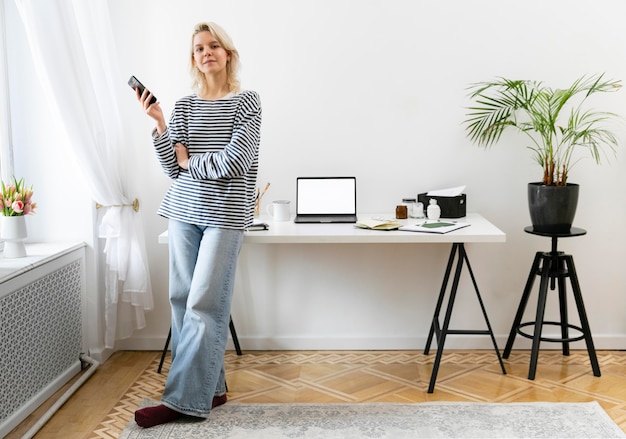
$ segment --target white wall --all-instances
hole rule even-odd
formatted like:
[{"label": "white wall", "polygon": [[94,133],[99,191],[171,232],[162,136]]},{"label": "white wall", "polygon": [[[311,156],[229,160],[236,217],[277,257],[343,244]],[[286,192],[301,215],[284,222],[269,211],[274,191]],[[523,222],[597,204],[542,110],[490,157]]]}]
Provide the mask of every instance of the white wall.
[{"label": "white wall", "polygon": [[[259,185],[272,182],[265,199],[294,199],[295,177],[302,175],[357,175],[359,211],[391,213],[401,198],[431,189],[467,184],[468,210],[481,213],[508,234],[506,244],[469,245],[468,250],[494,329],[503,348],[535,251],[550,249],[548,240],[525,234],[522,228],[529,224],[526,201],[526,183],[540,179],[540,172],[519,137],[511,137],[487,152],[467,141],[462,125],[468,100],[464,89],[470,83],[499,76],[544,80],[555,87],[566,86],[582,74],[606,72],[609,77],[626,79],[626,39],[623,32],[623,3],[618,0],[566,0],[513,2],[498,0],[409,1],[287,0],[221,2],[146,0],[109,0],[120,53],[120,88],[132,73],[154,91],[168,114],[177,98],[189,92],[187,54],[193,25],[200,21],[216,21],[230,33],[241,53],[243,86],[260,92],[264,109]],[[244,349],[286,348],[293,349],[422,348],[449,250],[448,246],[296,245],[244,248],[232,312]],[[575,225],[589,230],[587,236],[561,241],[560,248],[574,255],[597,348],[624,348],[626,344],[626,273],[621,269],[626,207],[623,198],[626,152],[622,148],[617,157],[599,167],[586,158],[571,172],[571,181],[581,184],[581,197]],[[148,315],[148,327],[120,344],[123,348],[160,349],[169,326],[167,295],[167,250],[156,242],[167,223],[154,213],[168,184],[152,153],[149,134],[152,124],[140,111],[129,88],[124,119],[137,128],[128,142],[133,151],[137,181],[145,182],[140,189],[156,309]],[[464,282],[455,317],[460,326],[482,325],[468,282]],[[601,107],[626,115],[626,91],[593,100]],[[447,347],[490,347],[485,337],[450,337]]]}]

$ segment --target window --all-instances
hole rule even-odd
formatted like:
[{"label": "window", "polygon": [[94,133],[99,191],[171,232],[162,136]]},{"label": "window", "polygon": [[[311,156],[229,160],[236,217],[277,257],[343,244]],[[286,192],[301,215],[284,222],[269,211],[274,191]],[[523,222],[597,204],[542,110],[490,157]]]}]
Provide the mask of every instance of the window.
[{"label": "window", "polygon": [[2,2],[0,9],[0,181],[13,174],[13,156],[12,145],[11,122],[10,99],[9,93],[7,52],[5,18],[5,11],[4,7],[7,2]]}]

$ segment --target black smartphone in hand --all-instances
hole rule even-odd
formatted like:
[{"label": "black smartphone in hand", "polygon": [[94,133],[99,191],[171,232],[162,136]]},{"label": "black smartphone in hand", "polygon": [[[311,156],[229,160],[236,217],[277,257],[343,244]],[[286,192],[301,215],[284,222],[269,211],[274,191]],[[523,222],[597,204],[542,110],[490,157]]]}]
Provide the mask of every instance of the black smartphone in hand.
[{"label": "black smartphone in hand", "polygon": [[[138,90],[140,95],[142,95],[145,89],[145,87],[135,76],[131,76],[128,82],[128,85],[135,90]],[[157,102],[157,98],[153,95],[149,103],[150,105]]]}]

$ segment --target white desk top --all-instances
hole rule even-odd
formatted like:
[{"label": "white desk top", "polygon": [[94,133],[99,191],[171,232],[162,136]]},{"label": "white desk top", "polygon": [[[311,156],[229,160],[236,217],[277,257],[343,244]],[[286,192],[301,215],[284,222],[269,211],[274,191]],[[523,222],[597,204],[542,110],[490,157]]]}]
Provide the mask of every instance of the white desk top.
[{"label": "white desk top", "polygon": [[[269,231],[250,231],[245,233],[244,244],[293,244],[316,243],[488,243],[505,242],[506,234],[480,215],[475,213],[468,213],[466,217],[461,218],[457,221],[470,223],[470,226],[444,234],[397,231],[382,231],[362,229],[350,224],[295,224],[293,220],[281,222],[274,221],[268,216],[263,215],[258,219],[269,224]],[[389,217],[389,215],[371,214],[359,214],[359,219],[383,217]],[[159,236],[158,243],[168,244],[167,230]],[[420,220],[408,219],[409,224],[413,221],[417,222]]]}]

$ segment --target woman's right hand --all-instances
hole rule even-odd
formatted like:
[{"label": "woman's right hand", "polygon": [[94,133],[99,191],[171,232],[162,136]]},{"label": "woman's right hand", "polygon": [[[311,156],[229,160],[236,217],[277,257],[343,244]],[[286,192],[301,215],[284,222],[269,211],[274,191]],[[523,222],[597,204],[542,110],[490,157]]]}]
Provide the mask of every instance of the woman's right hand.
[{"label": "woman's right hand", "polygon": [[146,88],[140,96],[138,89],[136,91],[136,95],[145,113],[150,117],[155,120],[158,136],[162,135],[166,128],[166,125],[162,110],[158,102],[150,104],[150,100],[152,99],[152,93]]}]

